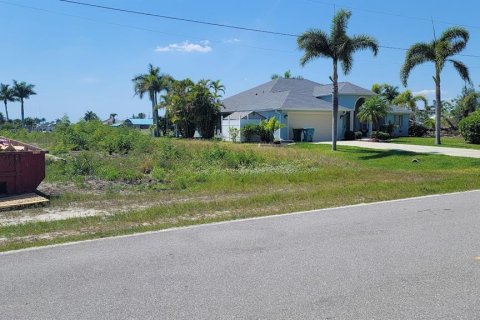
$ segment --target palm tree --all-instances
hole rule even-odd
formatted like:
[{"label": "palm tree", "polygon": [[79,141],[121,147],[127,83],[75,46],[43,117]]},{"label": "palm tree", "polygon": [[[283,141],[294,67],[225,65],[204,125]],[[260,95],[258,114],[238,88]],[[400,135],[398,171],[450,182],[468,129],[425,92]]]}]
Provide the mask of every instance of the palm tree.
[{"label": "palm tree", "polygon": [[330,78],[333,84],[332,101],[333,110],[332,115],[332,150],[336,150],[337,139],[338,103],[338,62],[341,63],[344,74],[346,75],[351,71],[353,63],[353,53],[359,50],[371,49],[375,56],[378,52],[378,44],[375,39],[367,35],[358,35],[350,37],[346,34],[348,21],[351,16],[351,12],[346,10],[340,10],[333,18],[330,35],[321,30],[315,29],[308,30],[300,35],[297,40],[298,47],[305,52],[299,63],[303,66],[314,59],[320,57],[331,59],[333,63],[333,72]]},{"label": "palm tree", "polygon": [[411,91],[409,90],[405,90],[405,91],[399,94],[396,98],[391,101],[394,105],[401,106],[402,106],[414,112],[418,112],[417,106],[417,102],[421,100],[424,104],[426,110],[428,107],[428,103],[426,98],[422,95],[413,95]]},{"label": "palm tree", "polygon": [[395,86],[388,84],[383,84],[383,90],[382,94],[384,97],[388,102],[392,102],[400,93],[399,92],[399,88],[396,86]]},{"label": "palm tree", "polygon": [[441,132],[441,79],[440,75],[446,63],[451,62],[463,80],[470,83],[469,71],[466,65],[462,62],[451,58],[451,57],[460,53],[466,46],[470,35],[466,29],[459,27],[452,27],[445,30],[439,39],[435,38],[432,42],[428,43],[422,42],[412,45],[407,52],[404,64],[401,69],[400,74],[403,85],[407,87],[407,81],[411,71],[417,66],[426,62],[432,62],[435,66],[435,74],[433,78],[435,83],[435,91],[436,95],[435,104],[436,121],[435,130],[435,144],[441,144],[440,134]]},{"label": "palm tree", "polygon": [[36,95],[36,93],[33,89],[35,86],[32,84],[28,84],[25,82],[18,82],[15,80],[13,80],[13,85],[14,95],[21,103],[21,114],[22,126],[26,125],[25,124],[24,113],[24,100],[29,99],[31,95]]},{"label": "palm tree", "polygon": [[5,107],[5,111],[6,121],[9,121],[9,117],[7,103],[16,101],[15,93],[13,88],[12,88],[7,84],[0,83],[0,98],[4,103]]},{"label": "palm tree", "polygon": [[83,119],[86,121],[98,121],[99,119],[98,115],[95,112],[91,111],[87,111],[84,116]]},{"label": "palm tree", "polygon": [[155,126],[154,133],[156,137],[160,136],[160,128],[158,112],[159,100],[160,92],[168,90],[171,77],[167,75],[160,73],[160,67],[154,67],[151,63],[149,65],[148,73],[135,76],[132,80],[134,84],[135,95],[140,95],[138,96],[142,99],[147,92],[152,105],[152,113]]},{"label": "palm tree", "polygon": [[359,120],[363,122],[372,122],[375,126],[378,135],[379,129],[379,119],[386,116],[389,108],[385,99],[379,96],[373,96],[366,100],[365,101],[360,108],[357,116],[358,116]]}]

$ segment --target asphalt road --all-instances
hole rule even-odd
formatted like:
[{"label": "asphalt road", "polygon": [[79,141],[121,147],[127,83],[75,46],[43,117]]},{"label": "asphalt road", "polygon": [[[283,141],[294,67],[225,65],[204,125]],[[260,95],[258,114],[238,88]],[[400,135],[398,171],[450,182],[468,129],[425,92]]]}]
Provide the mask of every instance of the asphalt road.
[{"label": "asphalt road", "polygon": [[195,227],[128,237],[114,238],[0,255],[0,319],[281,319],[480,319],[480,193],[473,192],[361,206]]}]

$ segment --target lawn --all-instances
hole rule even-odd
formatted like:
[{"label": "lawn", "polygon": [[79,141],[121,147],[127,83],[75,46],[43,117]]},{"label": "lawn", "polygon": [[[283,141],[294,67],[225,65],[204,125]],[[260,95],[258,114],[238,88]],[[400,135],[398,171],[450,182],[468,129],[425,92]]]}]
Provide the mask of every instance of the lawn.
[{"label": "lawn", "polygon": [[[50,207],[27,210],[23,212],[0,213],[15,218],[18,214],[33,217],[53,211],[59,212],[71,210],[95,211],[99,213],[92,216],[50,221],[31,222],[0,226],[0,251],[86,239],[98,238],[181,226],[323,208],[432,194],[476,189],[480,189],[480,160],[434,155],[422,155],[393,151],[368,150],[340,146],[338,152],[332,152],[329,145],[300,144],[286,147],[260,147],[256,145],[203,141],[191,141],[163,138],[155,140],[150,154],[135,154],[87,159],[88,164],[93,163],[103,168],[98,175],[87,177],[71,170],[69,163],[57,162],[49,163],[47,170],[47,184],[57,188]],[[123,168],[131,173],[121,179],[139,179],[128,183],[115,179],[101,180],[116,174],[116,168]],[[138,174],[148,166],[153,166],[153,172]],[[76,168],[78,160],[69,160]],[[96,157],[90,150],[89,157]],[[113,171],[106,175],[105,170]]]},{"label": "lawn", "polygon": [[[462,137],[441,137],[441,147],[465,148],[468,149],[476,149],[480,150],[480,145],[467,143]],[[395,138],[390,141],[393,143],[407,144],[418,145],[435,146],[435,137],[398,137],[400,138]]]}]

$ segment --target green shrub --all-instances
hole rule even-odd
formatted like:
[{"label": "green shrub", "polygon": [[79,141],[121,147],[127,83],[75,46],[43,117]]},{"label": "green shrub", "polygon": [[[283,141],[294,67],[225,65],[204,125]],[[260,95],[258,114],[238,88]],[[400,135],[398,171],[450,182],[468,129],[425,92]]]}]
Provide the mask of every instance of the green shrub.
[{"label": "green shrub", "polygon": [[124,154],[128,154],[133,148],[137,138],[134,132],[127,128],[123,127],[124,128],[117,128],[115,132],[109,132],[105,138],[100,143],[104,150],[108,152],[110,155],[114,153]]},{"label": "green shrub", "polygon": [[472,113],[467,117],[461,120],[459,124],[459,129],[462,136],[464,137],[465,141],[475,144],[480,144],[480,110],[479,110]]},{"label": "green shrub", "polygon": [[251,150],[243,150],[241,151],[228,149],[217,144],[211,148],[204,150],[202,154],[203,160],[202,162],[212,165],[217,168],[219,167],[223,168],[234,169],[253,167],[263,160],[256,154]]},{"label": "green shrub", "polygon": [[158,165],[163,168],[168,169],[172,169],[176,167],[181,160],[185,161],[189,158],[189,154],[183,145],[178,144],[174,144],[171,140],[167,139],[168,140],[163,140],[158,143],[159,151],[157,151],[156,156],[158,160]]},{"label": "green shrub", "polygon": [[378,132],[372,132],[370,137],[373,139],[379,140],[383,141],[388,140],[391,138],[390,134],[389,134],[385,132],[380,131]]},{"label": "green shrub", "polygon": [[166,176],[166,172],[164,168],[160,167],[154,167],[151,173],[151,176],[155,179],[159,181],[164,181]]},{"label": "green shrub", "polygon": [[421,124],[420,124],[415,123],[411,124],[408,130],[408,132],[409,136],[418,137],[422,137],[426,135],[428,133],[429,129],[425,126]]},{"label": "green shrub", "polygon": [[424,125],[427,129],[432,130],[436,129],[435,128],[435,126],[436,122],[435,119],[429,118],[424,121]]},{"label": "green shrub", "polygon": [[253,124],[249,123],[251,124],[247,124],[242,128],[241,129],[241,134],[244,138],[246,143],[247,142],[251,142],[253,137],[258,134],[258,125]]},{"label": "green shrub", "polygon": [[355,140],[362,139],[363,137],[363,133],[361,131],[358,131],[354,132],[355,136]]},{"label": "green shrub", "polygon": [[121,181],[133,183],[139,180],[143,177],[142,173],[126,165],[122,165],[122,163],[113,163],[104,165],[97,169],[96,176],[101,179],[109,181]]},{"label": "green shrub", "polygon": [[394,131],[394,126],[395,128],[394,124],[388,123],[390,124],[385,124],[380,126],[380,131],[388,133],[390,135],[392,135]]},{"label": "green shrub", "polygon": [[351,131],[352,130],[347,130],[344,135],[344,140],[355,140],[356,136],[355,138],[355,132]]},{"label": "green shrub", "polygon": [[81,152],[74,156],[67,162],[69,170],[68,170],[71,175],[86,176],[95,174],[95,169],[98,165],[98,160],[92,152],[85,151],[81,151]]}]

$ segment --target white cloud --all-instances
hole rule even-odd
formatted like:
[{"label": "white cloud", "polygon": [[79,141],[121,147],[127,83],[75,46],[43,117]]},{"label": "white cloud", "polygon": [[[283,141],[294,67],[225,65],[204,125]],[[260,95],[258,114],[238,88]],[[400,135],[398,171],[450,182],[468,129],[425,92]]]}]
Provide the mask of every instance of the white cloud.
[{"label": "white cloud", "polygon": [[435,94],[435,89],[423,89],[425,90],[416,91],[418,92],[413,92],[413,96],[414,95],[431,96]]},{"label": "white cloud", "polygon": [[198,43],[192,43],[187,40],[187,41],[182,42],[182,43],[170,44],[164,47],[156,46],[158,47],[154,50],[157,52],[169,52],[173,51],[180,52],[185,52],[189,53],[194,52],[207,53],[213,50],[211,46],[210,47],[209,42],[208,40],[202,41]]},{"label": "white cloud", "polygon": [[236,38],[231,38],[233,39],[229,39],[223,40],[223,43],[228,44],[232,44],[239,43],[240,41],[240,39]]}]

